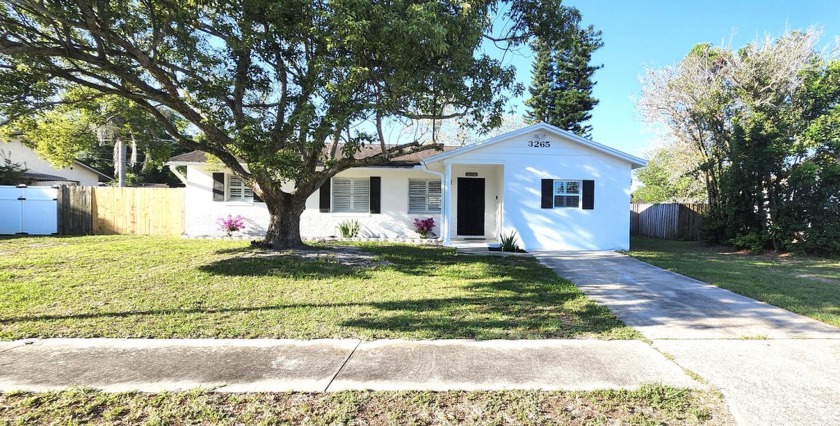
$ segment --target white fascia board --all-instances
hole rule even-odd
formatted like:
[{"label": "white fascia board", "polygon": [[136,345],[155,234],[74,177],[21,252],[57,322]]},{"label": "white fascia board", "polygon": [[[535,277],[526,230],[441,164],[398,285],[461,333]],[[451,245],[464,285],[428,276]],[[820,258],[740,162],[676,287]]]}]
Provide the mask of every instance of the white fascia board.
[{"label": "white fascia board", "polygon": [[172,162],[167,162],[163,164],[170,167],[183,166],[199,166],[207,163],[203,162],[189,162],[179,161],[176,161]]},{"label": "white fascia board", "polygon": [[558,136],[565,138],[630,163],[633,169],[647,166],[647,161],[614,148],[608,146],[579,136],[546,123],[538,123],[501,135],[497,136],[475,144],[462,147],[455,150],[435,155],[427,158],[424,162],[426,164],[437,162],[482,148],[504,140],[519,136],[536,131],[545,131],[553,133]]}]

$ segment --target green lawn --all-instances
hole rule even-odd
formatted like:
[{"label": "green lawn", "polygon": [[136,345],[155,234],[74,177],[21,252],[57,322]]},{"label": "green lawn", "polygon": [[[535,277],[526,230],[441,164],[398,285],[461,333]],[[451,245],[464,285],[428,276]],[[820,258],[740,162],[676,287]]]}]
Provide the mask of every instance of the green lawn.
[{"label": "green lawn", "polygon": [[703,247],[698,242],[668,241],[649,238],[635,237],[631,241],[631,256],[652,264],[785,309],[840,327],[840,260],[787,255],[753,255],[741,252],[729,252],[719,247]]},{"label": "green lawn", "polygon": [[376,263],[350,267],[331,258],[310,259],[250,249],[248,242],[124,236],[0,238],[0,340],[33,337],[266,338],[395,338],[418,339],[451,338],[501,339],[576,338],[638,338],[637,334],[600,306],[585,298],[574,286],[528,257],[462,256],[447,248],[368,244],[361,247],[377,256]]},{"label": "green lawn", "polygon": [[732,420],[720,397],[713,393],[657,386],[647,386],[635,391],[555,392],[523,391],[483,392],[371,392],[361,391],[330,393],[229,394],[205,392],[166,393],[156,394],[126,393],[117,394],[78,389],[64,392],[0,394],[0,424],[202,424],[224,425],[245,424],[413,424],[418,425],[441,424],[641,424],[648,425],[671,424],[731,424]]}]

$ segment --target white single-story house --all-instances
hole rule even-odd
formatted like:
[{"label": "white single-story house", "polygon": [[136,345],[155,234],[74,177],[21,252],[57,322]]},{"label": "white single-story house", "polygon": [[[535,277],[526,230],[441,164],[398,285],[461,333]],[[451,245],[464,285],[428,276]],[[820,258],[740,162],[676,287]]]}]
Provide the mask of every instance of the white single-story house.
[{"label": "white single-story house", "polygon": [[96,186],[101,182],[108,182],[113,178],[78,160],[74,160],[73,164],[63,169],[57,169],[47,161],[40,158],[35,151],[15,139],[4,143],[0,141],[0,159],[7,159],[14,163],[20,164],[28,170],[24,176],[31,186],[50,186],[63,184],[67,185]]},{"label": "white single-story house", "polygon": [[[539,123],[476,144],[400,157],[383,166],[354,168],[339,173],[310,196],[301,219],[301,233],[306,238],[336,236],[338,224],[355,219],[362,225],[362,237],[415,238],[414,219],[433,217],[436,224],[434,232],[445,245],[462,240],[497,240],[503,234],[516,231],[522,248],[529,250],[625,250],[629,248],[631,170],[647,165],[645,160],[543,123]],[[217,219],[231,214],[245,217],[248,232],[256,235],[265,233],[269,216],[265,205],[254,198],[252,191],[227,170],[215,170],[205,161],[204,153],[198,151],[172,157],[168,164],[185,183],[185,233],[190,236],[219,235]],[[378,146],[362,150],[361,156],[378,152]],[[186,175],[177,170],[177,166],[186,166]]]}]

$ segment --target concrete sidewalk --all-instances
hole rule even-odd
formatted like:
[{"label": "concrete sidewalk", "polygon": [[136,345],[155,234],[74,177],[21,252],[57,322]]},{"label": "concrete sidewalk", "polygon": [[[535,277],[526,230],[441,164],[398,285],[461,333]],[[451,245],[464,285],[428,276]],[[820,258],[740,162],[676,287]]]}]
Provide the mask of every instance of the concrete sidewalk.
[{"label": "concrete sidewalk", "polygon": [[702,386],[652,347],[641,341],[555,340],[483,341],[449,340],[440,341],[360,340],[209,340],[79,339],[46,339],[0,343],[0,391],[24,390],[37,391],[64,389],[76,385],[111,391],[176,391],[199,387],[226,392],[335,391],[355,389],[386,390],[476,390],[527,389],[559,390],[632,389],[646,383],[695,388]]},{"label": "concrete sidewalk", "polygon": [[810,340],[662,340],[654,342],[654,347],[672,356],[679,365],[699,374],[723,393],[733,416],[740,425],[840,425],[840,340]]}]

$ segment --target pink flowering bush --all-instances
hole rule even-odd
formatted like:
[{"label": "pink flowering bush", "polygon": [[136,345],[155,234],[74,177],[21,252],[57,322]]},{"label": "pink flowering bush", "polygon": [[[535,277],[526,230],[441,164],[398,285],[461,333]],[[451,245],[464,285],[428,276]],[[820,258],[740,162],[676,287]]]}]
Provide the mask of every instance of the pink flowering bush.
[{"label": "pink flowering bush", "polygon": [[245,222],[243,217],[239,215],[235,216],[227,215],[227,217],[222,217],[218,219],[219,229],[224,232],[230,237],[235,232],[240,231],[245,228]]},{"label": "pink flowering bush", "polygon": [[432,231],[435,225],[435,221],[432,217],[428,217],[430,218],[424,219],[418,218],[414,219],[414,223],[415,231],[423,238],[427,238]]}]

